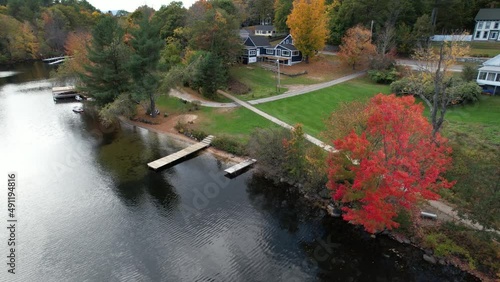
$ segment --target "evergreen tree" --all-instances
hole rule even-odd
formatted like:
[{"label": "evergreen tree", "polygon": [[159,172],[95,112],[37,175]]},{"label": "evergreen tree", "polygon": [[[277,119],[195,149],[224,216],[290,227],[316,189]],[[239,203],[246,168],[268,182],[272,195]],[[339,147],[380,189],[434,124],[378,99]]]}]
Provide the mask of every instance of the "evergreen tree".
[{"label": "evergreen tree", "polygon": [[159,26],[152,23],[147,16],[143,16],[139,23],[139,27],[131,32],[133,37],[130,41],[133,51],[128,66],[131,75],[134,82],[132,89],[132,98],[137,101],[148,101],[148,110],[154,118],[156,115],[156,110],[155,106],[156,92],[159,84],[158,65],[160,57],[160,51],[163,46],[163,42],[160,37]]},{"label": "evergreen tree", "polygon": [[90,64],[84,66],[86,73],[82,75],[81,79],[85,86],[83,90],[87,92],[90,96],[94,97],[99,106],[103,106],[114,101],[119,95],[128,91],[130,87],[129,76],[126,67],[126,63],[129,52],[127,47],[123,41],[124,32],[119,26],[115,18],[106,16],[101,18],[95,27],[92,33],[92,40],[91,44],[87,46],[88,56]]}]

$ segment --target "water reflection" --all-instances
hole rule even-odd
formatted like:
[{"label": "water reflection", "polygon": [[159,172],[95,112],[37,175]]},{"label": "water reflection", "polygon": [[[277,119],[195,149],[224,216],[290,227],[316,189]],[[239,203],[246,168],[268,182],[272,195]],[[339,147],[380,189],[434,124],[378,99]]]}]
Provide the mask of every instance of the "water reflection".
[{"label": "water reflection", "polygon": [[[21,180],[19,216],[23,224],[18,234],[23,241],[19,251],[21,272],[13,281],[315,281],[319,280],[334,281],[394,281],[406,279],[410,281],[455,280],[468,281],[469,277],[453,268],[426,264],[421,258],[421,252],[383,238],[371,239],[364,233],[340,220],[323,218],[318,211],[310,208],[293,189],[285,185],[276,186],[249,171],[233,179],[224,178],[223,169],[231,166],[205,152],[157,173],[147,169],[148,162],[184,147],[164,135],[125,125],[118,134],[99,127],[92,116],[75,114],[71,110],[76,102],[54,104],[48,82],[44,81],[5,85],[0,88],[0,154],[4,161],[0,162],[0,171],[18,170]],[[42,75],[36,65],[30,75]]]}]

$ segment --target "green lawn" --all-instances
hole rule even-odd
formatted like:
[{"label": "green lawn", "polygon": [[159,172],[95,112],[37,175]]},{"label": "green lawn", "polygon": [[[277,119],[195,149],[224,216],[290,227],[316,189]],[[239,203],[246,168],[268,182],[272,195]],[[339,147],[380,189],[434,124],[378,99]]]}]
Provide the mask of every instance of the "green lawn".
[{"label": "green lawn", "polygon": [[248,140],[252,132],[257,128],[266,128],[277,127],[279,126],[245,108],[240,107],[232,109],[219,109],[203,107],[201,111],[195,113],[201,116],[200,121],[196,124],[194,128],[206,132],[207,134],[220,135],[229,135],[238,139],[246,143]]},{"label": "green lawn", "polygon": [[189,103],[185,103],[178,98],[166,96],[160,96],[157,101],[157,105],[162,113],[166,112],[170,114],[194,114],[199,116],[194,125],[188,125],[194,129],[202,131],[208,134],[219,135],[228,135],[239,139],[242,143],[246,143],[254,129],[260,127],[265,128],[278,126],[262,117],[244,108],[238,107],[239,108],[221,109],[203,107],[199,110],[194,111]]},{"label": "green lawn", "polygon": [[500,43],[496,42],[471,42],[471,47],[470,54],[474,56],[482,56],[493,57],[499,54],[500,54]]},{"label": "green lawn", "polygon": [[[275,74],[269,70],[266,70],[256,65],[248,66],[250,65],[244,65],[233,67],[230,71],[230,75],[234,78],[251,88],[250,93],[243,95],[239,95],[238,97],[243,100],[249,100],[272,96],[277,94],[277,78]],[[279,90],[283,93],[289,89],[283,87]],[[282,86],[286,81],[281,81]]]},{"label": "green lawn", "polygon": [[355,100],[366,100],[378,93],[390,93],[389,86],[375,84],[366,77],[364,77],[306,94],[290,98],[258,105],[256,107],[292,125],[299,123],[303,124],[305,132],[314,136],[319,137],[320,132],[325,130],[324,120],[338,107],[341,102],[347,102]]}]

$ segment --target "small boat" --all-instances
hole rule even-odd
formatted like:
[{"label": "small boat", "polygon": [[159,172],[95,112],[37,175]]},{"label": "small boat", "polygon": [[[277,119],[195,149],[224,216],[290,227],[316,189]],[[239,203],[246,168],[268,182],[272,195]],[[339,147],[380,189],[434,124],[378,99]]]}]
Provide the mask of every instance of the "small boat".
[{"label": "small boat", "polygon": [[82,107],[78,106],[75,106],[73,109],[74,112],[76,113],[80,113],[84,111]]}]

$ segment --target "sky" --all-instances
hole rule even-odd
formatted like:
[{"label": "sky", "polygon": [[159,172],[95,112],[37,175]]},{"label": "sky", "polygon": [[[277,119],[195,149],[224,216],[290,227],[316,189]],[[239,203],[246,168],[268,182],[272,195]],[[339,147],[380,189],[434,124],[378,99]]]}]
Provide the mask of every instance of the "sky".
[{"label": "sky", "polygon": [[[173,0],[124,0],[120,1],[106,0],[86,0],[90,3],[95,7],[103,12],[106,12],[110,10],[124,10],[132,12],[140,6],[146,5],[153,8],[157,10],[163,5],[167,5]],[[189,8],[196,0],[175,0],[183,2],[185,8]]]}]

